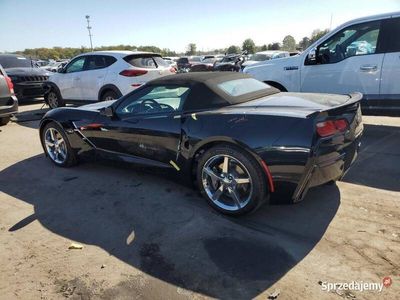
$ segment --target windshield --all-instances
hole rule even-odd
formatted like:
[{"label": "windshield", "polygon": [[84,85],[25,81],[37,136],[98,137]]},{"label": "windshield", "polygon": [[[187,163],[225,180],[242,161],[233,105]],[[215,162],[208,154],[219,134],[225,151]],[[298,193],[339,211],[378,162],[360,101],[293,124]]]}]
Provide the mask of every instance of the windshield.
[{"label": "windshield", "polygon": [[255,61],[263,61],[271,59],[271,56],[264,54],[255,54],[251,56],[250,60]]},{"label": "windshield", "polygon": [[200,62],[201,61],[201,57],[192,57],[191,56],[190,61],[195,62]]},{"label": "windshield", "polygon": [[0,63],[5,69],[10,68],[26,67],[31,68],[32,66],[31,60],[21,56],[0,56]]},{"label": "windshield", "polygon": [[217,60],[214,58],[205,58],[207,59],[203,59],[202,62],[205,63],[213,63]]},{"label": "windshield", "polygon": [[236,61],[236,60],[238,56],[227,56],[223,58],[222,61],[223,62],[229,62]]}]

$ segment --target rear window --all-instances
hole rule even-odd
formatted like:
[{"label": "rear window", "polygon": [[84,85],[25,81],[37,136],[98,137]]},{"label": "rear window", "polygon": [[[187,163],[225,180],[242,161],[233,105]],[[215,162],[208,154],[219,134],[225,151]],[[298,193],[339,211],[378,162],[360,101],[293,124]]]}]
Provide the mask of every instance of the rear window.
[{"label": "rear window", "polygon": [[262,82],[252,78],[243,78],[245,79],[240,79],[232,80],[220,83],[218,86],[219,88],[229,95],[233,97],[241,96],[243,95],[252,93],[271,88],[270,86]]},{"label": "rear window", "polygon": [[124,60],[133,66],[136,67],[142,68],[153,69],[160,67],[167,67],[168,63],[164,61],[161,57],[162,56],[156,56],[152,54],[142,54],[138,55],[130,55],[125,57]]},{"label": "rear window", "polygon": [[33,67],[31,60],[21,56],[0,56],[0,63],[5,69],[9,68],[26,67],[30,68]]}]

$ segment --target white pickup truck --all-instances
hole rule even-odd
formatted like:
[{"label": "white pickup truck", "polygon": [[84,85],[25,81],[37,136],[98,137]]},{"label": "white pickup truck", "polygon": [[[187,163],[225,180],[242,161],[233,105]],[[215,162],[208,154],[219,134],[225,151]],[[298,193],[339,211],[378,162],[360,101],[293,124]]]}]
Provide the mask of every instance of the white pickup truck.
[{"label": "white pickup truck", "polygon": [[329,32],[299,55],[275,60],[271,60],[246,67],[243,72],[251,75],[257,79],[265,82],[283,91],[298,92],[317,92],[343,94],[348,94],[352,92],[361,92],[364,96],[362,103],[364,109],[400,111],[400,12],[371,16],[350,21]]}]

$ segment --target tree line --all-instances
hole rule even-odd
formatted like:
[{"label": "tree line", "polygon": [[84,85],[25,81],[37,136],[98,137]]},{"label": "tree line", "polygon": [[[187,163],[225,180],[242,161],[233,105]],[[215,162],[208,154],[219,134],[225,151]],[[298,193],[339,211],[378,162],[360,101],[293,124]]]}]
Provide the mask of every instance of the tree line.
[{"label": "tree line", "polygon": [[[289,35],[285,36],[282,42],[276,42],[259,46],[255,45],[254,41],[249,38],[244,41],[241,46],[236,45],[232,45],[226,48],[216,49],[209,51],[198,51],[195,43],[189,43],[186,53],[179,53],[166,48],[161,48],[154,46],[145,46],[123,45],[107,46],[95,47],[93,51],[116,50],[147,51],[150,52],[159,53],[164,56],[198,55],[203,55],[217,53],[226,53],[230,54],[245,51],[251,54],[259,51],[274,50],[284,50],[288,51],[303,50],[329,31],[317,29],[311,33],[310,37],[304,37],[299,41],[297,43],[293,36]],[[55,60],[71,58],[79,54],[91,51],[89,48],[82,46],[78,48],[68,47],[38,48],[28,49],[21,51],[17,51],[14,53],[37,59],[53,59]]]},{"label": "tree line", "polygon": [[323,30],[317,29],[312,32],[311,37],[304,37],[298,42],[290,35],[285,36],[281,43],[279,42],[274,42],[269,44],[265,44],[260,46],[255,45],[254,41],[249,38],[242,42],[242,46],[232,45],[226,49],[226,53],[230,54],[235,53],[239,53],[243,51],[247,51],[247,53],[252,54],[256,52],[262,51],[273,50],[296,51],[300,51],[304,50],[328,32],[328,29]]}]

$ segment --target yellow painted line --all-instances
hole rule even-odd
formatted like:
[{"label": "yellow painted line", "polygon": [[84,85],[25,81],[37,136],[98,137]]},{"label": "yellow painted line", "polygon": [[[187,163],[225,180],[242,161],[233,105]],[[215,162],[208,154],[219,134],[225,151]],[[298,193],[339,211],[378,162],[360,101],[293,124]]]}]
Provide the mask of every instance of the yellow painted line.
[{"label": "yellow painted line", "polygon": [[174,161],[170,160],[170,164],[178,171],[180,171],[180,168],[179,167]]}]

